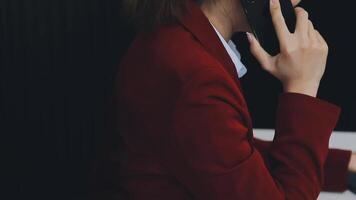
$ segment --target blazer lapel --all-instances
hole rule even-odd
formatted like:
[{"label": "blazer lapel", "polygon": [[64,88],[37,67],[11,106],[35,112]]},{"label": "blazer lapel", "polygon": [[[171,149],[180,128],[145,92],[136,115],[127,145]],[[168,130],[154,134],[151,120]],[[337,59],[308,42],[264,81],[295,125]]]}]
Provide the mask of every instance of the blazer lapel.
[{"label": "blazer lapel", "polygon": [[[188,31],[192,33],[195,37],[209,53],[217,59],[223,66],[233,79],[236,84],[239,88],[242,93],[244,93],[239,80],[235,66],[222,43],[219,38],[214,29],[207,18],[201,10],[199,6],[191,0],[188,0],[188,6],[186,14],[181,16],[178,20]],[[252,130],[252,122],[250,114],[247,108],[247,104],[243,98],[243,102],[246,107],[245,113],[247,116],[245,119],[245,121],[250,130],[249,137],[250,141],[253,139]]]},{"label": "blazer lapel", "polygon": [[182,16],[178,19],[183,26],[197,38],[197,39],[211,55],[218,59],[218,60],[223,66],[235,81],[238,87],[242,90],[235,66],[220,40],[211,24],[198,5],[190,0],[188,0],[188,5],[187,12]]}]

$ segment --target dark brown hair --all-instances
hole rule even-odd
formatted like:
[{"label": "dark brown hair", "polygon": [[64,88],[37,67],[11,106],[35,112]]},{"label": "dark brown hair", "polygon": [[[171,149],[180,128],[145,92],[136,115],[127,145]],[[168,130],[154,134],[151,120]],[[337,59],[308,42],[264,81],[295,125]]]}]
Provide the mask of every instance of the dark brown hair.
[{"label": "dark brown hair", "polygon": [[148,27],[164,24],[168,24],[176,20],[177,17],[185,12],[187,8],[187,1],[193,1],[199,4],[206,0],[123,0],[123,5],[124,11],[129,20],[134,23],[137,28],[142,28],[148,26]]}]

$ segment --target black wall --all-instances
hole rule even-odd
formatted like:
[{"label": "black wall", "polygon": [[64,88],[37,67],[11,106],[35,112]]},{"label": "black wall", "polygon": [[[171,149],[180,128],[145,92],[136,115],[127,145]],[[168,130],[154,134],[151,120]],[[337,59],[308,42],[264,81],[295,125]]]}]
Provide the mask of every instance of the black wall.
[{"label": "black wall", "polygon": [[[349,5],[330,0],[304,0],[301,5],[309,12],[310,19],[313,21],[315,26],[328,42],[329,46],[329,57],[326,71],[319,90],[319,97],[327,100],[338,105],[342,108],[342,114],[336,130],[342,131],[356,131],[356,82],[355,53],[354,47],[356,41],[355,37],[356,33],[352,22],[356,17],[353,7]],[[278,81],[268,74],[262,71],[258,65],[249,53],[247,42],[241,34],[234,38],[241,53],[245,64],[247,65],[248,73],[242,80],[246,95],[254,120],[255,127],[264,128],[274,128],[274,115],[278,97],[279,91],[281,91],[281,87]]]},{"label": "black wall", "polygon": [[[111,131],[107,127],[108,100],[111,94],[112,82],[121,56],[130,39],[130,33],[125,29],[120,17],[118,0],[0,0],[0,131],[3,144],[1,154],[1,166],[6,168],[1,173],[0,182],[4,181],[6,188],[1,188],[0,199],[17,199],[23,195],[30,199],[34,197],[42,199],[80,199],[87,190],[88,176],[94,161],[100,153],[100,146]],[[11,195],[5,198],[1,198],[6,192]]]},{"label": "black wall", "polygon": [[[1,144],[1,165],[5,167],[1,174],[1,180],[7,184],[1,195],[12,194],[5,199],[17,199],[21,194],[30,197],[53,199],[81,199],[86,192],[88,187],[88,175],[93,168],[93,164],[102,152],[102,144],[113,133],[108,124],[109,103],[113,79],[120,59],[133,35],[119,13],[119,0],[0,0],[0,124]],[[356,114],[355,104],[356,100],[356,78],[354,72],[354,50],[349,50],[355,42],[351,21],[355,18],[352,7],[329,0],[308,0],[306,5],[320,32],[326,36],[330,46],[330,57],[328,67],[320,91],[320,96],[340,105],[343,109],[343,114],[337,130],[356,130],[355,118]],[[274,124],[274,111],[280,87],[276,80],[261,70],[248,52],[245,37],[237,35],[236,40],[249,71],[243,82],[246,94],[256,127],[263,128],[272,128]]]}]

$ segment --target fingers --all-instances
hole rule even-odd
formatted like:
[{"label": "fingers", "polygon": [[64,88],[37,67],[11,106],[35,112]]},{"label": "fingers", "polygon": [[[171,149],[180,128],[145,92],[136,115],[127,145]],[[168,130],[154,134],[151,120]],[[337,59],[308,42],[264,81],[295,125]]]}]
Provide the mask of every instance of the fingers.
[{"label": "fingers", "polygon": [[272,21],[274,25],[276,32],[277,35],[281,46],[283,46],[286,42],[288,38],[291,33],[289,31],[282,13],[279,0],[270,0],[270,10],[272,18]]},{"label": "fingers", "polygon": [[308,36],[311,38],[315,38],[316,37],[315,33],[315,29],[313,24],[309,19],[308,24]]},{"label": "fingers", "polygon": [[273,57],[266,52],[261,46],[257,40],[253,35],[253,34],[246,32],[247,36],[250,43],[250,50],[253,55],[259,62],[263,69],[264,69],[267,71],[273,71]]},{"label": "fingers", "polygon": [[326,43],[325,39],[322,37],[319,31],[315,30],[315,34],[319,42],[324,43]]},{"label": "fingers", "polygon": [[302,0],[291,0],[291,1],[293,5],[294,6],[298,5],[301,1]]},{"label": "fingers", "polygon": [[326,41],[323,37],[319,32],[320,31],[315,30],[315,34],[317,38],[317,39],[321,44],[323,49],[324,48],[327,52],[328,50],[328,45]]},{"label": "fingers", "polygon": [[325,41],[321,36],[315,29],[313,24],[310,19],[309,21],[309,13],[302,8],[298,7],[295,9],[297,20],[296,29],[295,34],[301,39],[300,43],[306,47],[311,44],[321,43],[325,43],[326,44],[321,46],[327,46]]},{"label": "fingers", "polygon": [[303,9],[304,8],[298,7],[296,9],[295,7],[295,12],[297,20],[296,25],[296,30],[295,32],[299,34],[305,39],[308,37],[308,32],[310,24],[309,23],[309,16],[308,12]]},{"label": "fingers", "polygon": [[313,44],[317,44],[321,42],[317,35],[316,31],[312,22],[309,20],[308,24],[309,24],[308,32],[308,36],[310,39],[310,43]]}]

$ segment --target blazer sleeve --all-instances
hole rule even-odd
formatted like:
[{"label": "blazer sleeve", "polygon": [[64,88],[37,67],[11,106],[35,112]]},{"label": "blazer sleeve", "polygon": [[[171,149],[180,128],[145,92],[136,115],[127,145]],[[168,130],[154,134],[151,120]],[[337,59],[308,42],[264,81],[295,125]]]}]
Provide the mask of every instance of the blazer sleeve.
[{"label": "blazer sleeve", "polygon": [[320,192],[324,171],[323,167],[327,157],[329,137],[339,117],[340,109],[333,105],[319,99],[299,94],[285,93],[280,96],[277,118],[276,135],[268,151],[268,155],[271,166],[267,166],[261,154],[249,140],[248,129],[243,120],[241,112],[244,108],[239,91],[232,79],[216,70],[207,69],[196,74],[185,84],[183,92],[175,106],[172,122],[172,130],[169,136],[166,150],[162,152],[167,168],[187,190],[191,192],[195,199],[213,200],[222,199],[226,200],[247,199],[289,199],[293,200],[304,199],[316,199]]},{"label": "blazer sleeve", "polygon": [[[348,190],[348,167],[351,157],[352,151],[348,150],[336,149],[329,149],[328,155],[324,167],[324,182],[322,186],[322,191],[337,192],[342,192]],[[263,155],[268,155],[268,150],[272,143],[273,142],[267,141],[262,140],[255,138],[254,139],[255,146]]]}]

